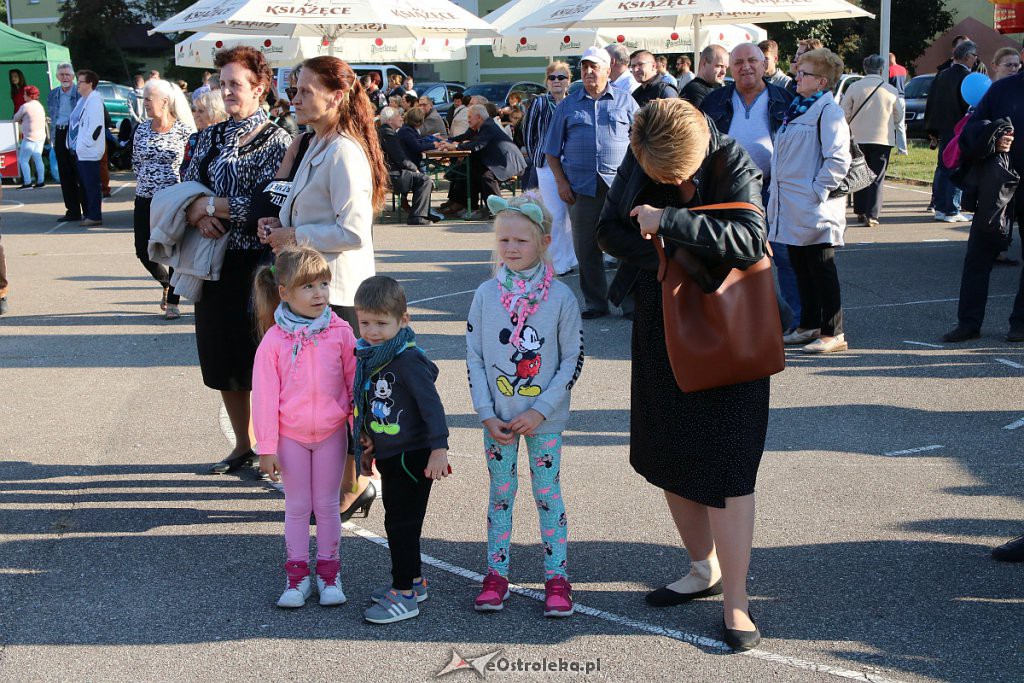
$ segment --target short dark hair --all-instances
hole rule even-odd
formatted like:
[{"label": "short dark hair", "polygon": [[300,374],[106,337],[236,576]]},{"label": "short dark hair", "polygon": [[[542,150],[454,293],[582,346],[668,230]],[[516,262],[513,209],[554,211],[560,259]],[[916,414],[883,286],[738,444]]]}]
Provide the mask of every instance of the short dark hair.
[{"label": "short dark hair", "polygon": [[393,278],[381,275],[377,275],[364,280],[357,289],[354,298],[354,307],[359,310],[390,315],[400,320],[407,311],[407,302],[406,295],[401,285]]},{"label": "short dark hair", "polygon": [[239,45],[232,48],[222,50],[216,53],[213,65],[219,70],[229,64],[236,63],[249,70],[254,75],[250,81],[253,87],[264,85],[264,90],[261,99],[265,100],[270,92],[273,79],[273,74],[264,54],[260,51],[252,47]]},{"label": "short dark hair", "polygon": [[411,105],[417,105],[420,98],[416,95],[408,92],[404,96],[404,100]]},{"label": "short dark hair", "polygon": [[654,55],[649,50],[643,49],[639,49],[629,54],[629,61],[631,61],[635,58],[639,56],[646,55],[650,55],[654,60]]},{"label": "short dark hair", "polygon": [[75,74],[80,79],[84,77],[94,90],[98,86],[99,80],[98,74],[92,70],[82,69]]},{"label": "short dark hair", "polygon": [[681,55],[678,59],[677,61],[681,60],[683,64],[688,65],[692,65],[692,59],[687,55]]},{"label": "short dark hair", "polygon": [[968,36],[961,34],[954,37],[951,44],[955,48],[961,41],[971,40]]}]

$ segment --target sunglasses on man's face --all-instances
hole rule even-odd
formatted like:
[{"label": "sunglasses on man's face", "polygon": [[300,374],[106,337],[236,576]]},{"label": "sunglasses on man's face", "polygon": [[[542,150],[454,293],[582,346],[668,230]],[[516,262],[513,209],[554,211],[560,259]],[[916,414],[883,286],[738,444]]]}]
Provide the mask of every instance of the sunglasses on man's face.
[{"label": "sunglasses on man's face", "polygon": [[285,94],[289,100],[294,99],[297,93],[297,88],[291,87],[287,87],[289,88],[285,88]]},{"label": "sunglasses on man's face", "polygon": [[568,80],[569,77],[563,74],[552,74],[547,76],[547,80],[552,81],[561,81]]}]

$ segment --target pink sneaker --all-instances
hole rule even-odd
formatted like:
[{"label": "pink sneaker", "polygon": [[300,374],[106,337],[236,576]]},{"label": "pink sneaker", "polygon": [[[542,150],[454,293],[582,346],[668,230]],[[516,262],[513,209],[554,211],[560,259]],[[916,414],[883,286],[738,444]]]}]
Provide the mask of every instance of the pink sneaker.
[{"label": "pink sneaker", "polygon": [[571,616],[575,610],[571,594],[572,587],[565,577],[557,576],[545,582],[545,605],[544,616],[558,618]]},{"label": "pink sneaker", "polygon": [[508,588],[509,584],[508,580],[492,570],[484,579],[481,591],[475,600],[474,607],[477,611],[499,611],[503,609],[505,600],[509,599],[510,593]]}]

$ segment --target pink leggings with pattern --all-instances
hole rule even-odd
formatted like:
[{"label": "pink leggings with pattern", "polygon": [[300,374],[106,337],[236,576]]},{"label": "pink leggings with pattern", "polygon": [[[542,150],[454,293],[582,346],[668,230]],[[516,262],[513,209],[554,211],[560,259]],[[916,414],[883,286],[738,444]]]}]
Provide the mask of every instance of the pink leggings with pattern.
[{"label": "pink leggings with pattern", "polygon": [[343,427],[324,440],[313,444],[301,443],[283,436],[279,438],[278,454],[285,491],[285,542],[288,561],[309,561],[310,513],[316,513],[317,558],[323,560],[338,559],[341,532],[340,509],[340,490],[347,449],[347,430]]}]

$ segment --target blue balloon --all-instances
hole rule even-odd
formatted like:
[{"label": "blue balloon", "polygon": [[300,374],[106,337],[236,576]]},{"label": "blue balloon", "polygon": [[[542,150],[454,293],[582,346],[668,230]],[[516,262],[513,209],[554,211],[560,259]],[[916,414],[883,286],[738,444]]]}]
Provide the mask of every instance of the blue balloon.
[{"label": "blue balloon", "polygon": [[969,105],[973,107],[978,105],[991,85],[992,81],[987,75],[979,73],[970,73],[963,81],[961,85],[961,94],[963,98]]}]

